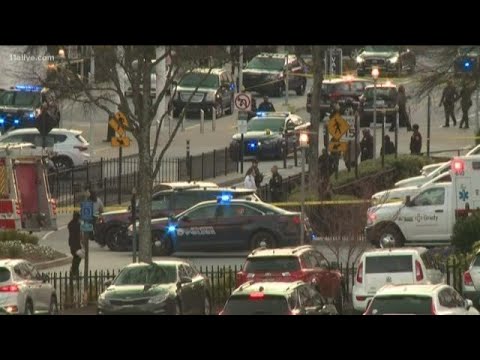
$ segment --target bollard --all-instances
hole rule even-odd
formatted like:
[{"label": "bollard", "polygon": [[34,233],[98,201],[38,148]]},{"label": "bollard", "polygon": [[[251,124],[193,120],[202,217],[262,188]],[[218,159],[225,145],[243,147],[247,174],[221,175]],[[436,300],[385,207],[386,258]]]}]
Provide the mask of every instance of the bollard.
[{"label": "bollard", "polygon": [[216,112],[214,106],[212,109],[212,131],[214,131],[215,133],[216,127]]},{"label": "bollard", "polygon": [[283,168],[286,169],[287,167],[287,156],[288,150],[287,135],[288,134],[284,133],[284,141],[283,148],[284,146],[283,157]]},{"label": "bollard", "polygon": [[203,109],[201,109],[200,112],[200,133],[203,134],[204,132],[204,123],[205,113]]},{"label": "bollard", "polygon": [[298,162],[297,149],[296,138],[293,143],[294,160],[294,166],[296,167],[298,166]]},{"label": "bollard", "polygon": [[184,123],[186,119],[187,115],[186,111],[184,110],[185,112],[183,117],[183,113],[180,114],[179,121],[181,121],[181,130],[182,132],[186,130],[185,129]]}]

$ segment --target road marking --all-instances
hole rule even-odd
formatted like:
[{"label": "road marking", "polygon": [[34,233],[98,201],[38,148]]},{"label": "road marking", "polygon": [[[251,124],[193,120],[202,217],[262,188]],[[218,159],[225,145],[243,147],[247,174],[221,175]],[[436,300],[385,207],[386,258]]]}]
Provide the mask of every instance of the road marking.
[{"label": "road marking", "polygon": [[60,231],[65,229],[69,226],[67,225],[65,225],[60,227],[55,231],[50,231],[44,235],[41,239],[42,241],[44,240],[52,234],[56,232],[56,231]]}]

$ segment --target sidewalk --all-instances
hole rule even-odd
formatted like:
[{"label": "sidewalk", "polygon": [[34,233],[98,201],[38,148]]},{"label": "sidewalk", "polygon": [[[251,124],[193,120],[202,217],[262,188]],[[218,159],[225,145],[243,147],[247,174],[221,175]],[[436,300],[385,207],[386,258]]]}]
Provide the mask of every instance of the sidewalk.
[{"label": "sidewalk", "polygon": [[96,305],[88,305],[90,306],[78,308],[68,309],[61,311],[60,310],[60,315],[96,315],[97,308]]}]

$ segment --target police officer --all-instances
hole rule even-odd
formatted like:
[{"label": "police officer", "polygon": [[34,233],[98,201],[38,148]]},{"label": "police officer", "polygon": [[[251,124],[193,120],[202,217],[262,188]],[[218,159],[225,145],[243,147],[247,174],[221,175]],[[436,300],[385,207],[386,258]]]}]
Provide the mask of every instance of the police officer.
[{"label": "police officer", "polygon": [[472,101],[471,98],[473,90],[469,85],[465,82],[460,92],[460,102],[462,110],[462,117],[459,128],[469,129],[469,121],[468,114],[469,110],[472,105]]},{"label": "police officer", "polygon": [[410,150],[412,155],[421,155],[422,139],[422,137],[419,131],[419,125],[414,123],[413,128],[413,133],[411,137],[410,146]]},{"label": "police officer", "polygon": [[79,275],[79,267],[81,260],[81,258],[78,253],[82,248],[81,243],[80,217],[80,214],[77,210],[73,214],[72,220],[68,223],[68,227],[69,235],[68,241],[72,257],[71,271],[72,275],[77,276]]},{"label": "police officer", "polygon": [[271,194],[271,201],[275,203],[275,202],[279,202],[282,201],[282,178],[278,171],[278,167],[275,165],[271,168],[272,176],[269,182],[269,186]]},{"label": "police officer", "polygon": [[374,155],[373,150],[374,141],[369,129],[365,128],[367,129],[363,129],[362,134],[363,132],[363,137],[360,143],[361,155],[361,160],[362,162],[369,159],[373,159]]},{"label": "police officer", "polygon": [[[391,140],[389,135],[385,135],[384,139],[385,149],[385,155],[395,154],[395,146],[393,142]],[[381,154],[383,154],[384,150],[383,146],[381,149]]]},{"label": "police officer", "polygon": [[442,127],[449,127],[449,121],[451,116],[453,122],[453,126],[456,126],[456,119],[454,109],[454,105],[458,97],[458,93],[451,80],[449,80],[446,87],[444,88],[439,106],[444,106],[445,118],[445,125]]},{"label": "police officer", "polygon": [[256,186],[258,188],[260,187],[263,180],[264,176],[260,171],[258,167],[258,161],[259,160],[255,159],[253,161],[252,159],[252,164],[249,170],[251,169],[252,171],[252,175],[253,175]]},{"label": "police officer", "polygon": [[275,110],[274,106],[269,100],[268,96],[264,96],[263,101],[259,106],[258,109],[259,112],[275,112]]},{"label": "police officer", "polygon": [[[406,107],[407,101],[407,99],[404,86],[400,85],[398,89],[397,99],[396,100],[396,104],[398,108],[399,116],[399,126],[405,126],[407,127],[407,131],[411,131],[412,130],[407,111]],[[396,126],[396,122],[392,121],[389,131],[394,131]]]}]

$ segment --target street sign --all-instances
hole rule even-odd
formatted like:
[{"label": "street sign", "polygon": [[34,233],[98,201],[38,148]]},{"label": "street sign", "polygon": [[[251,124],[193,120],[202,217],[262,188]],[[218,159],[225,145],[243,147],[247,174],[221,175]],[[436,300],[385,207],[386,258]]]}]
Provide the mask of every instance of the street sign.
[{"label": "street sign", "polygon": [[125,136],[121,137],[112,137],[111,141],[111,145],[115,147],[129,147],[131,142],[129,137]]},{"label": "street sign", "polygon": [[115,115],[115,119],[117,120],[118,124],[124,128],[127,128],[128,126],[128,121],[124,113],[120,112],[117,112]]},{"label": "street sign", "polygon": [[348,142],[332,141],[330,142],[329,143],[329,151],[332,152],[339,152],[346,153],[348,149]]},{"label": "street sign", "polygon": [[82,223],[80,227],[82,232],[93,232],[93,225],[92,223],[88,223],[84,222],[85,223]]},{"label": "street sign", "polygon": [[247,131],[247,123],[249,123],[245,120],[240,120],[239,118],[237,125],[238,123],[238,132],[242,134],[245,134]]},{"label": "street sign", "polygon": [[346,120],[344,119],[337,113],[330,119],[327,126],[328,128],[329,133],[332,137],[333,139],[338,140],[349,130],[350,126]]},{"label": "street sign", "polygon": [[109,122],[110,127],[111,127],[116,131],[119,136],[124,136],[125,134],[125,128],[128,127],[128,122],[126,117],[123,113],[119,112],[115,113],[115,117],[110,119]]},{"label": "street sign", "polygon": [[246,93],[239,93],[235,95],[235,101],[234,99],[235,104],[235,108],[240,111],[250,111],[251,109],[251,104],[252,102],[251,95]]},{"label": "street sign", "polygon": [[89,221],[93,220],[93,202],[91,201],[84,201],[79,205],[81,205],[80,212],[81,220],[85,221]]}]

